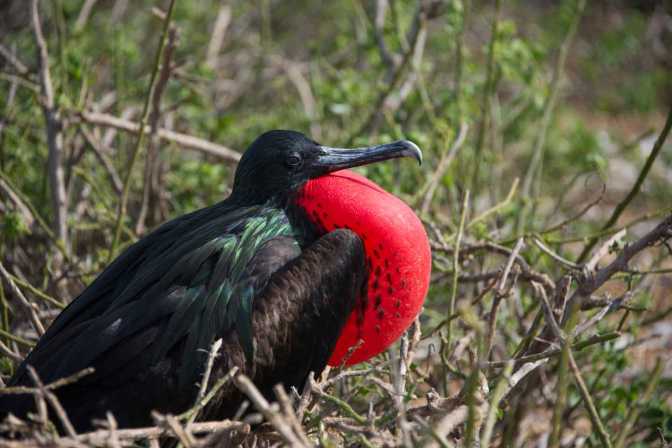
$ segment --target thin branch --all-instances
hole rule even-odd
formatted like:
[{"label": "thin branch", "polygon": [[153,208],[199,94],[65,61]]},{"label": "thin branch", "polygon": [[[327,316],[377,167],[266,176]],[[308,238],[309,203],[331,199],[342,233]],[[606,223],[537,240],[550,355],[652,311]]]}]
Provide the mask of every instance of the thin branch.
[{"label": "thin branch", "polygon": [[[29,341],[17,336],[10,332],[0,328],[0,336],[4,337],[32,350],[36,343]],[[7,389],[1,389],[0,387],[0,392],[3,392]]]},{"label": "thin branch", "polygon": [[399,63],[399,56],[390,51],[385,41],[384,32],[385,19],[389,4],[388,0],[376,0],[375,5],[375,14],[373,26],[374,35],[383,63],[388,66],[388,69],[391,73]]},{"label": "thin branch", "polygon": [[492,20],[490,38],[488,46],[488,50],[485,85],[482,90],[481,106],[481,114],[476,138],[473,168],[470,187],[472,191],[476,194],[478,193],[480,169],[482,161],[482,152],[485,140],[485,131],[489,125],[490,117],[490,104],[491,97],[494,93],[495,82],[494,63],[495,46],[497,41],[498,35],[499,19],[501,7],[501,0],[495,0],[494,12],[494,16]]},{"label": "thin branch", "polygon": [[272,407],[255,386],[246,376],[241,374],[235,377],[234,381],[240,390],[244,392],[262,414],[266,420],[268,420],[283,438],[288,445],[292,447],[303,447],[305,446],[299,439],[292,429],[291,425],[289,424],[277,410]]},{"label": "thin branch", "polygon": [[583,279],[579,283],[579,287],[573,296],[588,297],[617,272],[627,272],[629,263],[632,258],[644,249],[662,241],[672,238],[672,213],[651,231],[638,240],[627,245],[610,264],[594,273],[590,273]]},{"label": "thin branch", "polygon": [[663,372],[665,363],[659,358],[658,359],[652,373],[649,376],[649,382],[644,392],[637,401],[637,402],[629,406],[625,421],[618,435],[614,444],[614,448],[624,448],[626,440],[632,428],[638,419],[640,410],[643,404],[649,402],[657,386]]},{"label": "thin branch", "polygon": [[68,254],[63,246],[63,242],[58,239],[47,223],[42,217],[28,197],[25,195],[16,187],[7,174],[0,169],[0,180],[4,185],[4,187],[11,191],[16,197],[20,199],[29,210],[33,217],[47,236],[61,252],[63,258],[68,259]]},{"label": "thin branch", "polygon": [[[107,429],[80,434],[73,438],[66,438],[64,437],[57,439],[56,443],[66,446],[70,442],[77,442],[86,444],[90,446],[107,446],[110,437],[113,433],[120,441],[129,441],[149,439],[154,440],[169,436],[171,435],[171,431],[167,428],[155,426],[142,428],[109,430]],[[212,433],[218,431],[235,429],[244,432],[249,432],[250,428],[246,423],[227,420],[220,421],[198,422],[190,425],[189,430],[193,433]]]},{"label": "thin branch", "polygon": [[592,423],[597,429],[598,435],[604,447],[611,448],[612,446],[609,436],[607,433],[587,387],[583,379],[578,366],[573,356],[571,348],[568,347],[569,365],[573,373],[578,386],[589,413]]},{"label": "thin branch", "polygon": [[108,261],[111,261],[115,257],[118,245],[120,241],[123,222],[125,217],[133,169],[139,157],[147,127],[147,121],[150,109],[150,103],[153,95],[155,83],[160,66],[161,59],[168,35],[173,11],[176,0],[171,0],[164,20],[163,29],[154,61],[153,68],[143,107],[137,140],[129,162],[119,204],[118,212],[113,239],[109,252]]},{"label": "thin branch", "polygon": [[79,14],[75,23],[75,31],[81,31],[86,25],[93,9],[98,0],[86,0],[81,9],[80,10]]},{"label": "thin branch", "polygon": [[238,367],[234,366],[226,375],[217,380],[217,381],[209,391],[199,400],[196,403],[192,408],[177,417],[181,419],[186,419],[193,422],[199,412],[213,399],[223,386],[224,386],[238,373]]},{"label": "thin branch", "polygon": [[215,21],[206,53],[206,65],[213,70],[218,66],[217,62],[220,51],[222,47],[224,38],[232,17],[231,5],[223,4],[220,7]]},{"label": "thin branch", "polygon": [[80,129],[82,135],[103,167],[107,173],[112,186],[117,194],[121,194],[123,188],[123,184],[119,175],[113,164],[105,154],[100,144],[86,127],[81,126]]},{"label": "thin branch", "polygon": [[[572,216],[558,223],[539,232],[541,234],[546,234],[554,232],[579,219],[583,216],[592,208],[600,202],[603,198],[606,191],[606,184],[602,182],[602,189],[600,195],[595,199],[590,202],[582,208],[579,212]],[[554,216],[557,213],[553,213]]]},{"label": "thin branch", "polygon": [[[199,151],[205,154],[227,162],[237,162],[240,158],[240,154],[234,150],[222,145],[189,135],[162,128],[157,129],[157,135],[160,139],[175,143],[183,147]],[[110,127],[132,133],[139,133],[140,128],[140,124],[132,121],[104,113],[91,111],[82,111],[79,115],[82,120],[93,125]],[[144,132],[149,132],[150,128],[147,124],[144,128]]]},{"label": "thin branch", "polygon": [[0,195],[4,196],[9,199],[10,202],[14,204],[14,206],[23,219],[24,224],[29,228],[33,226],[35,219],[30,208],[28,206],[5,180],[3,177],[0,177]]},{"label": "thin branch", "polygon": [[290,425],[296,435],[304,446],[310,446],[311,444],[307,437],[301,424],[293,408],[290,400],[283,385],[277,384],[273,389],[283,414],[286,420]]},{"label": "thin branch", "polygon": [[518,186],[519,182],[519,178],[515,178],[509,191],[505,199],[479,214],[470,221],[468,228],[472,227],[479,222],[502,209],[510,204],[517,191]]},{"label": "thin branch", "polygon": [[1,354],[10,358],[14,361],[19,363],[23,361],[23,357],[19,354],[8,347],[5,343],[0,340],[0,352]]},{"label": "thin branch", "polygon": [[532,238],[536,246],[543,252],[549,256],[556,261],[569,268],[575,270],[580,270],[581,266],[566,259],[555,252],[543,243],[541,239],[536,236]]},{"label": "thin branch", "polygon": [[[57,380],[44,386],[44,389],[50,391],[72,384],[80,380],[80,379],[93,373],[94,369],[90,367],[66,377]],[[14,387],[0,388],[0,395],[34,394],[40,392],[40,388],[21,386],[12,386]]]},{"label": "thin branch", "polygon": [[6,47],[0,43],[0,54],[20,75],[25,76],[29,74],[29,71],[25,64],[20,61],[14,54],[13,52]]},{"label": "thin branch", "polygon": [[548,91],[548,95],[545,100],[543,107],[543,115],[534,144],[532,151],[532,157],[524,178],[522,188],[522,192],[524,196],[530,196],[534,181],[541,177],[541,169],[543,158],[543,151],[545,146],[547,131],[551,122],[560,86],[561,77],[564,71],[565,63],[577,29],[585,7],[586,0],[577,0],[576,6],[566,34],[561,45],[556,63],[553,68],[552,76]]},{"label": "thin branch", "polygon": [[151,98],[151,108],[148,118],[148,123],[150,128],[149,137],[149,142],[145,158],[145,167],[142,198],[140,209],[137,216],[137,220],[135,229],[135,233],[139,235],[144,233],[146,216],[150,205],[150,201],[161,193],[155,192],[155,185],[157,185],[160,179],[159,150],[157,133],[159,120],[161,113],[161,99],[170,79],[172,67],[171,68],[173,54],[176,48],[177,42],[177,30],[173,25],[169,26],[167,41],[163,50],[163,56],[159,73]]},{"label": "thin branch", "polygon": [[515,261],[524,246],[524,239],[520,238],[517,242],[507,261],[502,274],[497,281],[497,285],[495,289],[495,294],[488,317],[488,326],[485,338],[483,359],[486,360],[490,359],[490,355],[493,345],[496,328],[497,314],[501,301],[508,293],[513,284],[507,291],[506,284],[510,275]]},{"label": "thin branch", "polygon": [[45,329],[37,313],[37,306],[26,299],[26,298],[14,282],[10,273],[5,269],[4,265],[0,262],[0,275],[5,281],[19,301],[29,312],[31,322],[38,335],[41,336],[45,333]]},{"label": "thin branch", "polygon": [[64,152],[63,147],[63,125],[59,111],[56,105],[49,67],[49,58],[47,46],[42,30],[38,9],[38,0],[32,0],[31,7],[32,24],[36,43],[38,50],[38,60],[39,64],[43,114],[45,118],[47,130],[48,158],[48,170],[51,193],[51,199],[54,218],[53,226],[55,235],[62,243],[66,253],[69,252],[67,221],[67,198],[63,165]]},{"label": "thin branch", "polygon": [[[638,194],[644,181],[647,177],[654,162],[658,156],[666,140],[672,126],[672,107],[669,108],[665,124],[654,145],[635,183],[628,194],[616,207],[607,221],[601,229],[603,231],[610,229],[617,221],[623,212]],[[594,237],[587,243],[578,259],[578,263],[581,263],[588,255],[599,239]]]},{"label": "thin branch", "polygon": [[497,415],[499,404],[506,393],[507,385],[510,379],[514,364],[514,361],[508,361],[492,394],[492,395],[489,405],[484,428],[482,433],[480,446],[485,447],[489,447],[495,423],[496,423]]},{"label": "thin branch", "polygon": [[425,194],[422,201],[421,210],[421,214],[426,214],[429,210],[434,195],[439,183],[445,174],[451,163],[454,158],[466,139],[468,133],[469,127],[464,121],[460,125],[459,133],[448,150],[443,152],[440,160],[435,170],[432,174],[425,188]]},{"label": "thin branch", "polygon": [[384,109],[384,105],[401,81],[403,75],[413,58],[414,53],[420,51],[426,40],[421,36],[426,34],[427,11],[420,1],[413,22],[409,48],[404,53],[401,61],[397,66],[392,75],[387,85],[379,94],[370,113],[359,128],[351,135],[347,142],[351,143],[357,136],[369,134],[375,126],[380,116]]},{"label": "thin branch", "polygon": [[54,393],[47,389],[40,379],[37,373],[33,367],[29,365],[27,368],[28,373],[39,392],[51,406],[59,419],[68,436],[72,437],[76,437],[76,432],[62,405]]},{"label": "thin branch", "polygon": [[[581,350],[587,347],[616,339],[622,335],[618,332],[611,332],[603,335],[597,335],[583,341],[574,343],[571,348],[574,350]],[[561,348],[552,348],[540,353],[537,353],[520,357],[512,361],[519,363],[523,363],[532,362],[553,357],[561,353]],[[487,364],[488,367],[503,367],[512,360],[507,360],[503,361],[492,361]]]},{"label": "thin branch", "polygon": [[[201,382],[197,396],[196,401],[197,405],[202,401],[205,396],[213,366],[215,358],[217,357],[220,349],[222,345],[222,339],[220,338],[215,341],[212,345],[207,358],[205,370]],[[195,420],[197,412],[193,412],[187,420],[189,424]]]},{"label": "thin branch", "polygon": [[[458,279],[460,266],[459,262],[460,250],[460,246],[470,206],[469,200],[470,198],[470,193],[468,189],[464,195],[458,231],[454,248],[453,259],[453,272],[451,286],[451,294],[448,306],[448,316],[452,316],[455,312],[455,305],[457,297],[458,285]],[[452,320],[447,322],[446,335],[446,348],[449,349],[451,336],[452,324]]]},{"label": "thin branch", "polygon": [[55,298],[47,294],[41,290],[35,287],[29,283],[14,275],[10,274],[10,278],[20,286],[26,289],[32,293],[39,298],[43,300],[60,309],[65,309],[66,305]]}]

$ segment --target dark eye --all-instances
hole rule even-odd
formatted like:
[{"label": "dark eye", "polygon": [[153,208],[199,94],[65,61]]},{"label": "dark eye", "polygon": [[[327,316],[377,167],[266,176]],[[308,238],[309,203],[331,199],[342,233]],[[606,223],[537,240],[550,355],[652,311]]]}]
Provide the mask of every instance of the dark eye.
[{"label": "dark eye", "polygon": [[301,166],[303,162],[303,160],[300,154],[296,153],[293,153],[288,155],[286,162],[287,166],[291,168],[297,168]]}]

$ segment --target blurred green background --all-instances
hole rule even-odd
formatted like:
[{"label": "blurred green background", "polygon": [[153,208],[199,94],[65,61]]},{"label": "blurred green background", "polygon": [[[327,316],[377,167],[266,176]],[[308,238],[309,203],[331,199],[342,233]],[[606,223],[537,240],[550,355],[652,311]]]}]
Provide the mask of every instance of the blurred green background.
[{"label": "blurred green background", "polygon": [[[161,97],[157,126],[242,150],[261,132],[275,128],[299,130],[330,146],[350,146],[406,138],[418,143],[426,156],[422,168],[394,162],[361,169],[371,178],[407,201],[452,244],[455,238],[465,191],[471,191],[470,217],[492,211],[468,226],[465,240],[492,241],[511,246],[520,235],[542,234],[545,243],[566,258],[575,261],[589,237],[598,231],[633,184],[663,124],[672,100],[672,5],[669,1],[605,0],[579,0],[312,1],[177,1],[173,18],[176,40],[167,83]],[[162,29],[161,11],[169,2],[156,0],[53,0],[40,3],[57,108],[63,117],[64,165],[68,199],[69,258],[55,276],[53,242],[10,201],[6,189],[0,192],[0,255],[15,273],[40,289],[66,300],[94,278],[108,261],[119,200],[119,182],[125,178],[138,136],[88,122],[84,113],[95,112],[139,122]],[[0,56],[0,168],[5,178],[48,224],[53,220],[48,178],[46,132],[38,93],[37,56],[27,0],[0,0],[0,43],[26,70]],[[130,195],[121,240],[125,246],[164,220],[219,201],[228,194],[235,163],[148,135],[130,179]],[[662,274],[636,296],[637,305],[646,308],[632,325],[631,335],[665,333],[656,349],[630,352],[615,343],[598,348],[584,364],[605,418],[623,419],[629,403],[641,393],[653,355],[667,355],[666,378],[644,414],[650,431],[639,442],[646,446],[659,433],[671,440],[672,339],[670,303],[671,275]],[[634,239],[671,207],[672,147],[668,141],[637,198],[618,222],[631,224]],[[422,323],[429,329],[444,317],[451,282],[437,281],[432,288]],[[2,330],[28,340],[34,338],[23,315],[3,300]],[[513,348],[519,315],[512,311],[500,313],[502,350]],[[523,251],[527,260],[554,277],[563,270],[533,246]],[[649,267],[670,268],[669,256],[644,258]],[[477,290],[462,286],[457,300],[473,298]],[[437,257],[435,273],[449,268],[450,260]],[[520,306],[526,309],[532,301],[529,293],[521,293]],[[642,322],[649,326],[663,322],[663,330],[639,329]],[[610,285],[615,295],[624,288],[622,280]],[[480,270],[493,265],[484,258],[476,259]],[[590,203],[596,203],[578,219],[572,219]],[[453,147],[462,128],[464,143]],[[599,325],[613,329],[615,323],[608,319]],[[11,363],[5,359],[4,373],[11,372]],[[463,269],[476,269],[466,260]]]}]

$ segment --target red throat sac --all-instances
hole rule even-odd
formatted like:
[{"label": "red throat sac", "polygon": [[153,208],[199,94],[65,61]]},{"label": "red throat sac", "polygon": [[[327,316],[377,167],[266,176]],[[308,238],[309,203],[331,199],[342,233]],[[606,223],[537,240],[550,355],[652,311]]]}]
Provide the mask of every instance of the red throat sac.
[{"label": "red throat sac", "polygon": [[405,203],[366,178],[348,170],[342,170],[307,182],[300,192],[297,202],[306,212],[312,223],[326,232],[339,228],[347,228],[357,233],[364,243],[369,269],[366,297],[361,297],[355,310],[349,318],[338,340],[329,362],[331,366],[355,364],[366,360],[382,352],[401,336],[420,312],[428,289],[431,270],[431,255],[428,237],[420,220]]}]

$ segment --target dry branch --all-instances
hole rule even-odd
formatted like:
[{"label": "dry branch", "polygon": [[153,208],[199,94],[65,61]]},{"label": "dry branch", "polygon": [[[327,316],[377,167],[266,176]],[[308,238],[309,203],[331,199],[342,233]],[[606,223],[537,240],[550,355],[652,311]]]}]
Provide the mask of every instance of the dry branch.
[{"label": "dry branch", "polygon": [[[196,137],[163,128],[157,129],[157,135],[160,139],[175,143],[183,147],[199,151],[207,155],[229,162],[237,162],[240,158],[240,153],[225,146]],[[140,128],[139,124],[135,122],[108,114],[99,112],[89,111],[83,111],[79,115],[82,120],[93,125],[100,126],[110,127],[132,133],[138,133]],[[149,126],[145,126],[145,132],[149,132]]]},{"label": "dry branch", "polygon": [[[602,228],[602,232],[614,226],[623,212],[638,194],[644,181],[648,175],[663,146],[672,127],[672,106],[668,111],[667,118],[662,130],[657,139],[634,185],[626,196],[617,206],[613,211],[610,217]],[[578,258],[579,263],[583,261],[588,255],[598,240],[597,238],[591,238]]]},{"label": "dry branch", "polygon": [[61,241],[66,252],[68,252],[67,206],[67,198],[63,165],[64,156],[63,141],[63,124],[60,111],[56,105],[49,67],[49,56],[46,42],[42,31],[38,8],[39,0],[31,0],[31,7],[32,25],[38,52],[38,56],[42,102],[42,108],[46,123],[46,127],[48,150],[48,170],[51,192],[51,200],[54,217],[53,228],[56,237]]},{"label": "dry branch", "polygon": [[643,250],[649,247],[672,238],[672,213],[648,233],[641,238],[634,242],[626,245],[618,255],[615,260],[603,268],[593,272],[587,272],[582,280],[580,280],[579,287],[576,291],[574,296],[571,300],[577,297],[587,298],[599,288],[617,272],[628,272],[630,260]]},{"label": "dry branch", "polygon": [[245,393],[255,406],[262,414],[266,420],[268,420],[283,438],[288,445],[292,447],[302,447],[306,446],[295,433],[291,424],[287,420],[276,408],[272,407],[255,386],[247,377],[241,374],[235,377],[235,382],[239,389]]}]

